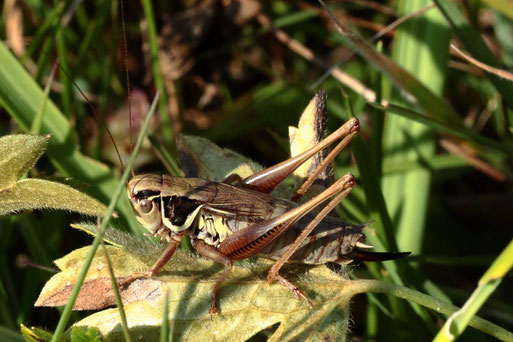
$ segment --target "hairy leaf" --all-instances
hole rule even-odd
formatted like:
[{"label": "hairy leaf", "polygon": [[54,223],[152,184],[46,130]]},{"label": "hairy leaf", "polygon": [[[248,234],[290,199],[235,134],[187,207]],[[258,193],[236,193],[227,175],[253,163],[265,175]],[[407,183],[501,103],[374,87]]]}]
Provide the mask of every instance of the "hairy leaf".
[{"label": "hairy leaf", "polygon": [[21,135],[9,135],[0,138],[0,191],[6,188],[13,186],[16,181],[25,173],[34,166],[35,163],[45,151],[49,136]]},{"label": "hairy leaf", "polygon": [[11,135],[0,138],[0,154],[2,158],[0,162],[0,215],[11,214],[26,210],[51,208],[69,210],[88,215],[102,216],[106,209],[104,205],[98,201],[65,184],[39,179],[25,179],[19,180],[35,163],[45,151],[49,136],[22,135]]},{"label": "hairy leaf", "polygon": [[[266,285],[265,278],[271,262],[261,259],[256,262],[237,262],[230,276],[220,289],[218,305],[220,313],[212,318],[208,313],[212,289],[223,268],[220,264],[178,250],[158,277],[138,279],[120,288],[120,292],[132,337],[137,340],[143,336],[148,340],[157,339],[160,333],[166,293],[169,297],[169,322],[174,339],[185,341],[244,341],[258,332],[279,323],[279,327],[270,339],[275,341],[300,340],[344,340],[349,314],[348,304],[350,297],[344,290],[345,278],[323,266],[309,267],[295,265],[284,269],[283,275],[302,289],[308,295],[314,306],[311,310],[306,302],[295,299],[291,291],[277,283]],[[164,246],[141,241],[136,242],[123,233],[118,232],[108,240],[118,245],[128,243],[127,247],[108,246],[107,250],[118,281],[122,281],[135,272],[147,270],[160,254]],[[70,293],[89,247],[74,251],[55,262],[61,271],[49,280],[37,301],[36,306],[59,306],[65,304]],[[99,309],[114,305],[114,299],[103,250],[99,251],[87,276],[75,306],[79,310]],[[83,329],[96,328],[111,341],[124,340],[117,309],[108,309],[92,315],[74,325]]]},{"label": "hairy leaf", "polygon": [[88,215],[99,216],[104,214],[106,208],[102,203],[83,193],[64,184],[41,179],[25,179],[15,183],[12,187],[4,190],[0,192],[0,215],[11,214],[25,210],[38,209],[60,209],[72,211]]}]

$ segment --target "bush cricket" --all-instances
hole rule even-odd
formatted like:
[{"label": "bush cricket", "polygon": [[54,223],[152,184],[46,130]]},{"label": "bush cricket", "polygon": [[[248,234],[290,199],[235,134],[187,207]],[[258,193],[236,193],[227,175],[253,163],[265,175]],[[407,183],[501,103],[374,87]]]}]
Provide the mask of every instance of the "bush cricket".
[{"label": "bush cricket", "polygon": [[[378,253],[364,250],[372,247],[364,243],[366,237],[362,232],[363,226],[353,225],[328,214],[347,196],[355,185],[355,178],[350,174],[345,175],[315,197],[300,205],[295,202],[300,198],[340,152],[359,131],[359,120],[352,118],[330,135],[298,155],[243,179],[237,174],[229,175],[222,183],[196,178],[183,178],[166,175],[145,174],[134,176],[128,183],[128,196],[138,220],[148,231],[147,235],[159,237],[167,242],[168,246],[149,271],[135,274],[122,284],[126,284],[140,277],[151,277],[156,275],[173,255],[184,235],[189,235],[193,247],[202,256],[225,265],[226,269],[214,286],[209,314],[217,313],[217,293],[222,283],[229,274],[234,261],[259,255],[276,261],[270,270],[267,279],[267,284],[276,281],[290,289],[298,299],[304,298],[312,307],[311,303],[303,292],[279,274],[280,268],[289,261],[311,264],[324,264],[329,262],[348,263],[353,260],[372,261],[384,261],[404,257],[410,253]],[[315,168],[290,200],[275,197],[270,193],[301,165],[337,141],[337,145]],[[317,95],[314,101],[325,101],[325,96]]]}]

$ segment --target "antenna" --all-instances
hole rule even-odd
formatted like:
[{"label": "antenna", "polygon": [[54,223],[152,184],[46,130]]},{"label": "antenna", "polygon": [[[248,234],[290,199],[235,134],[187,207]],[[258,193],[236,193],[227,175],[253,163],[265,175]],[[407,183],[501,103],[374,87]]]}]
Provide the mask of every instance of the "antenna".
[{"label": "antenna", "polygon": [[[81,95],[85,100],[88,105],[94,113],[95,117],[99,119],[99,116],[97,111],[88,98],[85,94],[76,83],[71,76],[59,62],[57,61],[54,62],[60,69],[70,80],[75,88],[79,91]],[[120,163],[120,165],[123,171],[125,170],[125,169],[120,153],[113,137],[110,131],[103,120],[99,120],[106,131],[114,147]],[[132,150],[132,145],[131,148]]]},{"label": "antenna", "polygon": [[[128,54],[126,34],[125,15],[124,8],[124,4],[123,0],[120,0],[120,5],[122,25],[123,46],[124,50],[124,60],[126,77],[127,91],[127,99],[129,120],[130,140],[130,155],[133,151],[133,137],[132,116],[131,103],[130,80],[128,66]],[[135,174],[132,168],[132,176],[136,175]]]}]

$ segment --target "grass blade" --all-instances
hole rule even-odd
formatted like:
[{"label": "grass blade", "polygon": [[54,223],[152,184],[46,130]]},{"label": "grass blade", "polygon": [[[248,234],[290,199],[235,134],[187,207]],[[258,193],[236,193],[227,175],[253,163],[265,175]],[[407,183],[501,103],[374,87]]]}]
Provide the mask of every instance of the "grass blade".
[{"label": "grass blade", "polygon": [[119,199],[121,194],[124,189],[132,168],[135,159],[144,139],[148,126],[158,101],[158,93],[157,93],[142,129],[140,133],[132,154],[121,179],[113,195],[106,214],[102,220],[100,228],[100,234],[96,235],[82,269],[73,288],[70,298],[64,309],[54,334],[52,338],[52,342],[60,341],[63,332],[71,314],[75,302],[86,275],[96,252],[101,243],[103,237],[101,233],[107,229],[109,221],[114,211],[116,203]]}]

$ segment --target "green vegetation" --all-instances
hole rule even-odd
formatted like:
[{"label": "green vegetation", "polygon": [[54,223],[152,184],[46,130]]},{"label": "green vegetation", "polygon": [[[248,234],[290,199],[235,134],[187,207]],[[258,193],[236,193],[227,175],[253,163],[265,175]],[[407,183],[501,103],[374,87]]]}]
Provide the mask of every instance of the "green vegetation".
[{"label": "green vegetation", "polygon": [[[197,338],[205,328],[230,330],[234,319],[246,319],[247,331],[230,334],[233,340],[271,340],[319,339],[325,332],[337,341],[346,335],[368,341],[450,340],[454,335],[464,341],[513,340],[512,252],[513,80],[510,72],[513,66],[513,26],[511,8],[499,0],[454,2],[419,0],[326,2],[339,24],[319,2],[193,1],[147,1],[124,3],[125,24],[119,2],[96,1],[78,4],[34,1],[21,5],[15,2],[4,5],[0,28],[0,135],[15,139],[21,148],[1,150],[0,207],[4,209],[0,224],[0,340],[56,339],[75,321],[101,322],[125,313],[116,309],[92,315],[69,311],[77,298],[76,292],[61,316],[61,309],[34,307],[34,303],[52,274],[53,260],[60,259],[58,278],[81,258],[98,270],[92,251],[111,255],[114,272],[127,275],[140,269],[132,265],[125,270],[118,260],[132,260],[133,255],[158,255],[159,247],[142,240],[143,228],[137,223],[124,192],[121,174],[128,175],[130,152],[149,112],[156,111],[135,159],[135,172],[181,173],[175,137],[184,134],[200,136],[269,167],[289,157],[288,127],[297,125],[298,118],[314,94],[323,88],[328,96],[328,127],[331,132],[353,115],[361,120],[361,134],[336,158],[336,177],[351,171],[359,184],[337,210],[340,216],[353,223],[373,222],[366,229],[367,241],[379,251],[412,251],[412,256],[395,262],[367,263],[351,268],[349,281],[322,267],[296,274],[298,283],[314,298],[334,298],[335,305],[326,300],[313,311],[290,312],[294,296],[277,285],[264,286],[267,266],[249,261],[237,264],[235,274],[220,297],[221,313],[209,324],[208,306],[200,300],[220,274],[220,267],[181,251],[168,263],[167,270],[185,269],[185,276],[170,275],[157,302],[166,308],[151,315],[153,321],[165,316],[176,318],[140,331],[165,341],[167,336]],[[33,208],[59,208],[91,214],[105,209],[77,210],[78,203],[49,205],[44,201],[72,187],[111,207],[100,231],[108,242],[130,247],[127,254],[68,226],[86,218],[62,210],[20,211]],[[55,187],[37,198],[37,204],[6,207],[10,190],[28,180],[31,192],[48,183]],[[501,76],[485,72],[451,49],[451,43],[480,62],[506,72]],[[64,333],[66,338],[91,341],[100,339],[98,329],[76,329]],[[261,289],[261,306],[274,312],[272,316],[244,302],[255,287]],[[130,106],[133,117],[131,135],[128,116],[125,63],[130,77]],[[131,313],[148,308],[144,302],[124,308],[130,325]],[[110,129],[126,169],[120,163],[104,126]],[[407,20],[376,37],[378,32],[401,17]],[[240,306],[239,314],[223,316],[223,305],[232,309]],[[70,280],[85,276],[85,267],[71,273]],[[81,225],[83,230],[97,234],[95,225]],[[123,340],[129,334],[119,326],[117,338]],[[45,137],[31,139],[19,133],[41,134]],[[6,164],[6,150],[18,161]],[[218,151],[202,139],[205,151]],[[93,108],[87,104],[77,87],[87,96]],[[185,303],[175,298],[197,298]],[[109,217],[114,229],[105,229]],[[120,218],[110,218],[114,209]]]}]

